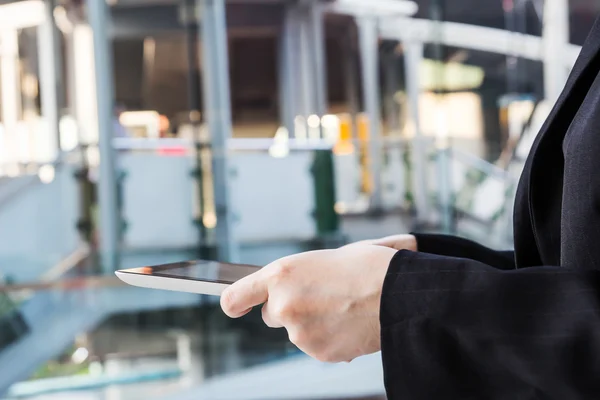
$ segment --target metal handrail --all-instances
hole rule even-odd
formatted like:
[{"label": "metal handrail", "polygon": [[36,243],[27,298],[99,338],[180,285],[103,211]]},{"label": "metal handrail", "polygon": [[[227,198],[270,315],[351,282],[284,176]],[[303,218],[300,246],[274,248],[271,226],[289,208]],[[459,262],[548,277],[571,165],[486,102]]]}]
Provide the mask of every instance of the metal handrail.
[{"label": "metal handrail", "polygon": [[74,251],[43,274],[40,280],[42,282],[48,282],[56,280],[63,276],[82,262],[91,255],[91,249],[90,245],[82,241],[79,246]]},{"label": "metal handrail", "polygon": [[[117,150],[157,150],[173,148],[182,148],[188,150],[194,149],[195,145],[195,141],[190,139],[172,138],[151,139],[139,138],[116,138],[112,140],[113,147]],[[257,150],[263,150],[267,151],[273,145],[279,143],[279,140],[274,138],[232,138],[227,141],[227,150],[232,151]],[[333,144],[321,139],[312,141],[308,140],[289,139],[284,142],[291,150],[325,150],[333,148]],[[204,146],[210,145],[210,141],[200,141],[199,143]]]},{"label": "metal handrail", "polygon": [[450,148],[452,156],[470,166],[488,175],[491,175],[501,179],[504,179],[508,181],[513,180],[518,179],[507,171],[501,168],[496,165],[478,157],[474,155],[455,148]]},{"label": "metal handrail", "polygon": [[22,284],[15,284],[0,286],[0,293],[13,293],[12,298],[21,303],[29,300],[33,298],[37,291],[59,288],[65,286],[70,287],[77,282],[77,279],[85,279],[88,277],[81,277],[59,280],[60,277],[65,275],[68,271],[74,268],[91,255],[91,247],[83,241],[76,250],[48,270],[37,282]]}]

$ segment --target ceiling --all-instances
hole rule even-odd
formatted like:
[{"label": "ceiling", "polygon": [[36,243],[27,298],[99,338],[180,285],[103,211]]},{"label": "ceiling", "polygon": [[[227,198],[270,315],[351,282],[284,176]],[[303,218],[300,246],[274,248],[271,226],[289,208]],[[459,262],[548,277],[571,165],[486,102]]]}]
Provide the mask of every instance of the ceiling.
[{"label": "ceiling", "polygon": [[[416,17],[423,18],[432,18],[436,9],[440,9],[444,20],[505,29],[509,28],[512,20],[513,28],[530,34],[539,35],[541,30],[539,16],[543,7],[543,0],[415,0],[420,8]],[[280,9],[284,4],[302,0],[227,0],[228,8],[228,21],[234,24],[236,28],[240,28],[239,23],[248,23],[248,28],[258,25],[261,30],[267,23],[273,26],[279,26],[282,11],[274,12],[275,8]],[[600,13],[600,0],[569,0],[571,27],[571,43],[582,44],[595,19]],[[117,4],[113,8],[113,15],[118,18],[120,13],[125,13],[128,21],[143,21],[145,10],[150,9],[150,14],[156,15],[158,9],[172,15],[182,0],[108,0]],[[508,4],[513,1],[518,12],[512,13],[504,13],[503,4]],[[62,2],[70,2],[82,3],[87,0],[58,0]],[[0,0],[0,4],[15,2],[14,0]],[[132,16],[132,12],[141,14],[139,18]],[[252,19],[259,19],[260,23],[253,23]],[[163,26],[167,24],[158,22],[158,25]]]}]

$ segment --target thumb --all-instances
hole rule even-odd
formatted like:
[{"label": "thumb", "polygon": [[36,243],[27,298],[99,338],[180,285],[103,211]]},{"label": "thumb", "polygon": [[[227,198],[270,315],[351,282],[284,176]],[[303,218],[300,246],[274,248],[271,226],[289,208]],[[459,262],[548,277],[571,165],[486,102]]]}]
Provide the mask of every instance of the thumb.
[{"label": "thumb", "polygon": [[268,298],[268,278],[263,269],[238,281],[225,290],[222,294],[220,302],[222,308],[225,314],[232,318],[238,318],[245,315],[255,306],[265,303]]}]

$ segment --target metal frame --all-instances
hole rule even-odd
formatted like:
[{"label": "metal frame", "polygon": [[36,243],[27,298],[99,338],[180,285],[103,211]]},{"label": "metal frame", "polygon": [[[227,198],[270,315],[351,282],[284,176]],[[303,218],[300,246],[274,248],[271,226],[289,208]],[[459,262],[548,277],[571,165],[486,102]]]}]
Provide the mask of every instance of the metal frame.
[{"label": "metal frame", "polygon": [[361,64],[362,64],[362,74],[361,78],[364,100],[364,110],[368,118],[369,144],[370,174],[373,186],[371,195],[370,208],[373,211],[379,211],[382,207],[381,177],[382,145],[380,125],[381,120],[379,88],[378,21],[376,17],[366,16],[357,19]]},{"label": "metal frame", "polygon": [[[491,28],[452,22],[442,22],[409,18],[389,18],[380,20],[380,35],[387,39],[394,39],[402,41],[416,41],[424,43],[439,42],[444,45],[502,54],[506,54],[538,61],[545,61],[544,44],[545,39],[537,36],[515,33],[501,29]],[[566,43],[564,53],[560,53],[560,58],[558,62],[569,68],[573,65],[582,47]],[[556,47],[560,43],[554,43],[553,52],[558,53]]]},{"label": "metal frame", "polygon": [[205,120],[211,133],[212,143],[212,158],[215,206],[217,215],[216,238],[219,258],[224,261],[239,262],[239,245],[234,237],[233,218],[229,200],[229,190],[227,186],[229,172],[227,141],[232,135],[229,75],[228,46],[226,22],[225,0],[197,0],[199,16],[201,22],[200,37],[201,57],[203,69],[203,80],[204,110]]},{"label": "metal frame", "polygon": [[111,45],[108,36],[107,28],[109,23],[109,7],[105,1],[87,0],[89,22],[93,32],[95,75],[98,118],[99,146],[101,160],[100,167],[100,176],[98,187],[100,214],[99,228],[100,233],[102,265],[104,272],[111,273],[117,269],[119,264],[120,230],[117,191],[116,153],[112,145],[113,131],[112,122],[114,117],[113,56]]},{"label": "metal frame", "polygon": [[63,102],[63,86],[62,65],[59,33],[55,23],[53,12],[56,4],[56,0],[47,0],[45,3],[45,19],[37,29],[38,39],[39,64],[41,93],[41,103],[42,113],[47,122],[48,127],[52,142],[57,150],[57,156],[60,157],[61,153],[61,147],[59,130],[60,114],[60,108]]}]

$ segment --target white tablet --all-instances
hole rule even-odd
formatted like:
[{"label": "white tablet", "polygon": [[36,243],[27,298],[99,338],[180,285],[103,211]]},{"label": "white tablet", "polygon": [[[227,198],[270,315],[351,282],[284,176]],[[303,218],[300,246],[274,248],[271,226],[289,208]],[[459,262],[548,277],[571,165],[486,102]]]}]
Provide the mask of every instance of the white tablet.
[{"label": "white tablet", "polygon": [[116,272],[117,277],[127,284],[140,287],[218,296],[229,286],[235,282],[259,270],[261,267],[237,264],[231,264],[213,261],[190,261],[171,264],[122,270]]}]

